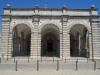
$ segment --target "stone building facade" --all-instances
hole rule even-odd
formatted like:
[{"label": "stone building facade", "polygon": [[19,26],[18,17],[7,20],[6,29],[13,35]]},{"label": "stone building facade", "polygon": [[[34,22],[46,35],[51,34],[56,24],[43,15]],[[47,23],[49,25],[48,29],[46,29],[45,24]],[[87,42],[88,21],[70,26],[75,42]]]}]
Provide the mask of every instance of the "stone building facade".
[{"label": "stone building facade", "polygon": [[69,59],[72,57],[83,57],[91,59],[100,59],[100,41],[99,20],[98,9],[93,6],[92,5],[90,9],[70,9],[65,7],[61,8],[39,8],[36,4],[36,7],[34,8],[11,8],[9,4],[5,9],[4,7],[4,14],[2,14],[2,29],[1,44],[1,48],[0,53],[4,54],[4,58],[8,58],[7,59],[14,57],[25,57],[30,56],[30,58],[37,59],[41,58],[42,57],[47,57],[49,60],[51,57],[55,57],[59,59]]},{"label": "stone building facade", "polygon": [[1,47],[1,32],[0,34],[0,49]]}]

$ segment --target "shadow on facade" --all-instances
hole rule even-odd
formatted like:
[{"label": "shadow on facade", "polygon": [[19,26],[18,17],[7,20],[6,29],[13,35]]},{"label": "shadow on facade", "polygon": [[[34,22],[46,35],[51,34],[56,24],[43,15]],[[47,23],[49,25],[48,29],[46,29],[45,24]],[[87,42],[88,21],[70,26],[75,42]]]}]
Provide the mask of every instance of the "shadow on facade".
[{"label": "shadow on facade", "polygon": [[[42,37],[41,44],[41,56],[54,57],[52,56],[59,57],[60,57],[60,42],[59,33],[57,29],[59,29],[54,25],[47,25],[45,26],[44,26],[42,30],[42,32],[41,36],[42,34],[41,39]],[[55,28],[56,28],[56,29],[55,30]]]},{"label": "shadow on facade", "polygon": [[30,56],[30,47],[31,33],[31,29],[26,25],[17,25],[13,30],[13,47],[12,56]]},{"label": "shadow on facade", "polygon": [[89,57],[89,48],[88,35],[88,31],[85,26],[81,25],[75,25],[71,28],[70,33],[70,56],[73,57]]}]

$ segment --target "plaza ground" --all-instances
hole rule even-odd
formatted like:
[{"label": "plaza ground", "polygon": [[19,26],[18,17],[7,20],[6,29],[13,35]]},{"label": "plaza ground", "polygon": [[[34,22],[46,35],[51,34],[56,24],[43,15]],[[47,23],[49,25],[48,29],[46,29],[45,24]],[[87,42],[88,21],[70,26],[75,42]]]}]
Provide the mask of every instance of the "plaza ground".
[{"label": "plaza ground", "polygon": [[64,61],[59,60],[58,72],[57,69],[57,60],[53,60],[55,61],[51,60],[47,61],[47,60],[44,61],[43,59],[42,63],[40,59],[39,62],[39,67],[37,72],[37,60],[32,60],[30,59],[28,63],[28,59],[24,59],[22,60],[20,59],[15,59],[15,61],[17,60],[17,65],[18,63],[17,68],[17,72],[16,69],[16,62],[15,64],[13,59],[9,59],[11,60],[6,61],[8,60],[4,60],[1,64],[0,62],[0,75],[23,75],[21,74],[26,75],[100,75],[100,61],[97,61],[96,64],[96,68],[95,70],[94,65],[95,63],[90,60],[89,59],[87,64],[87,60],[80,60],[79,58],[78,62],[77,71],[76,70],[76,63],[77,59],[73,60],[65,60],[67,61],[63,60]]}]

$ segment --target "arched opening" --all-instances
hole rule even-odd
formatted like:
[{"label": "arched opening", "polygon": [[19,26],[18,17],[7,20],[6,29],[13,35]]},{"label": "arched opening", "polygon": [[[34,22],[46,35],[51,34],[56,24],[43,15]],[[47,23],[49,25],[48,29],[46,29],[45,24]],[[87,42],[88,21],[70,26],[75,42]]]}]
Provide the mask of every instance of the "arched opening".
[{"label": "arched opening", "polygon": [[73,57],[89,57],[89,46],[88,43],[89,45],[88,40],[88,31],[86,27],[82,25],[75,25],[71,28],[70,33],[70,56]]},{"label": "arched opening", "polygon": [[31,35],[31,31],[30,27],[26,25],[21,24],[16,26],[15,26],[13,30],[13,51],[12,56],[29,56],[30,54],[30,47]]},{"label": "arched opening", "polygon": [[46,25],[42,28],[41,32],[42,30],[41,35],[41,56],[54,57],[52,56],[59,57],[60,55],[60,41],[59,30],[57,26],[53,25],[49,24],[51,25]]}]

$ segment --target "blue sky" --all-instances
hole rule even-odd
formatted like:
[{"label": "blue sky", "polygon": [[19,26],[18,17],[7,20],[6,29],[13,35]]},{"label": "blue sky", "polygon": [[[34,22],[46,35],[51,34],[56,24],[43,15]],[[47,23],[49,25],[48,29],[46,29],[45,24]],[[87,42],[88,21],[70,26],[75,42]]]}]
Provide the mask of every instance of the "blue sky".
[{"label": "blue sky", "polygon": [[[3,8],[6,7],[7,4],[10,4],[12,8],[34,8],[36,4],[37,6],[37,3],[39,7],[42,8],[44,7],[45,1],[47,3],[47,7],[50,8],[62,8],[64,4],[65,5],[66,5],[67,8],[90,8],[91,5],[95,5],[95,7],[99,9],[99,15],[100,13],[100,0],[0,0],[0,14],[3,14]],[[0,32],[1,30],[1,25],[2,27],[1,22],[1,16],[0,19]]]}]

